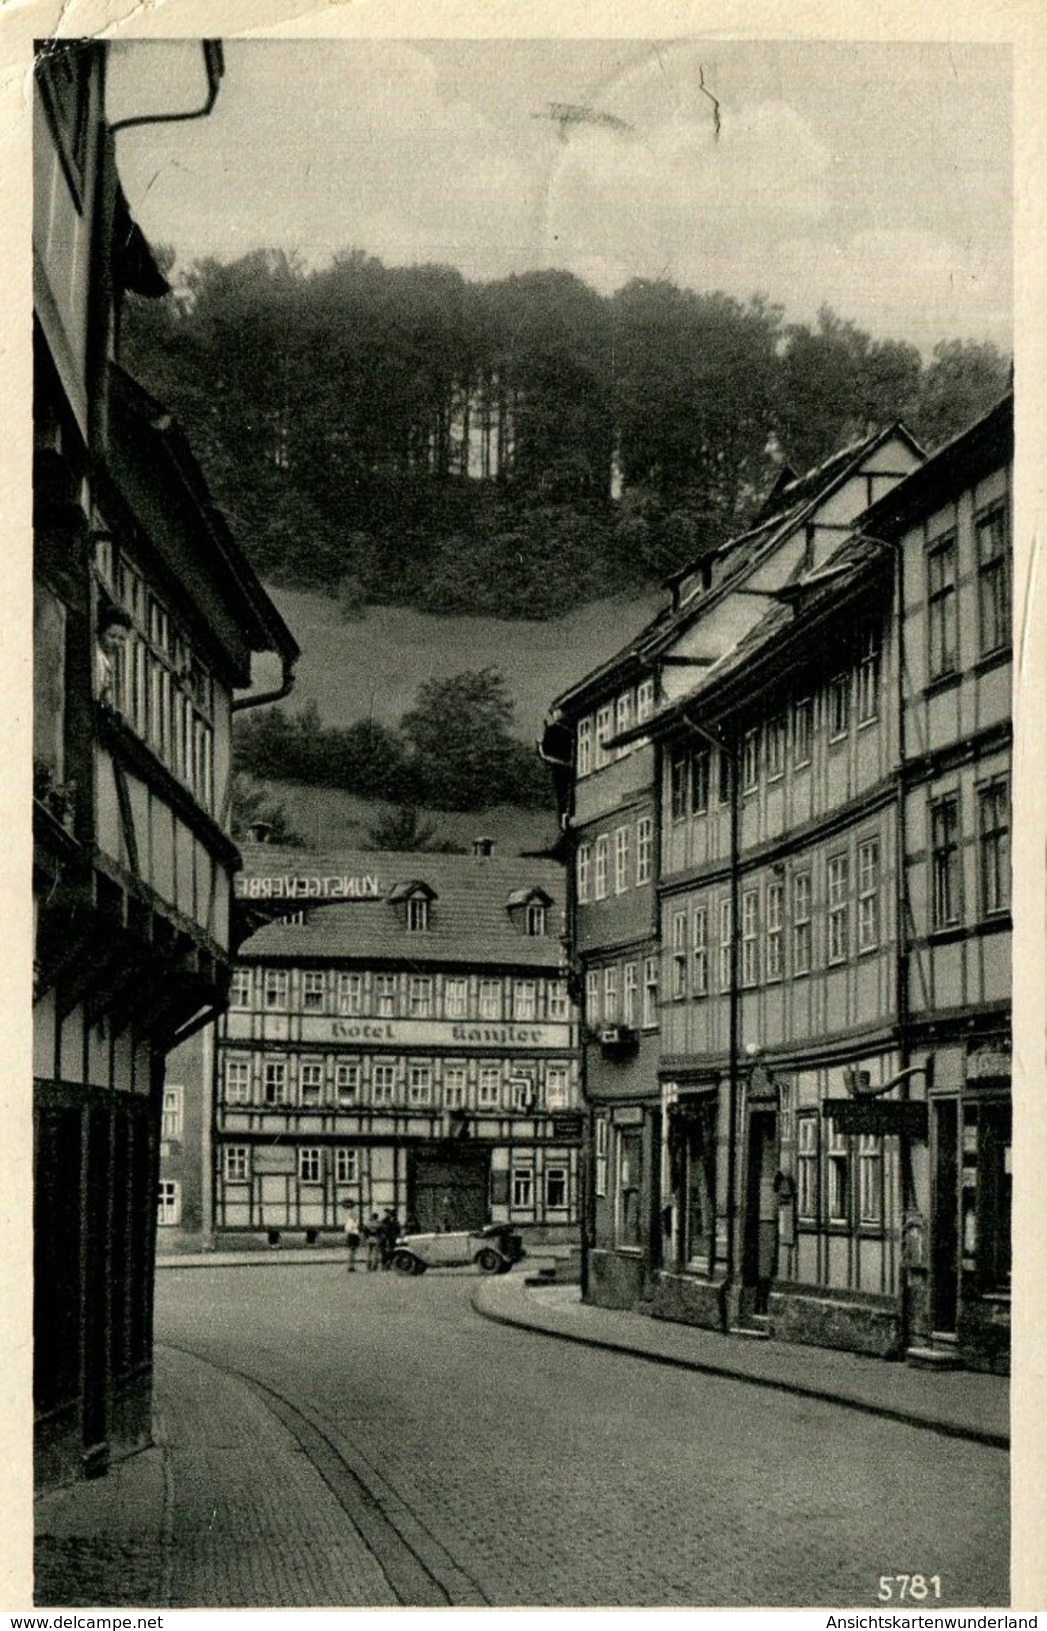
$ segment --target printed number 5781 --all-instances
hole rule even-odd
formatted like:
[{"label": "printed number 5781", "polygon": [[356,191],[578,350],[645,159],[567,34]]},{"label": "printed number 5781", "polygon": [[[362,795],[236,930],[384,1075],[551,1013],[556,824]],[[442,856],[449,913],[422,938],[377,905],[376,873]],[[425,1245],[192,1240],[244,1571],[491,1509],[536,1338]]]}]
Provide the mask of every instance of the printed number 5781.
[{"label": "printed number 5781", "polygon": [[941,1581],[938,1575],[927,1577],[922,1574],[902,1574],[880,1576],[878,1598],[882,1602],[897,1600],[925,1601],[930,1597],[941,1599]]}]

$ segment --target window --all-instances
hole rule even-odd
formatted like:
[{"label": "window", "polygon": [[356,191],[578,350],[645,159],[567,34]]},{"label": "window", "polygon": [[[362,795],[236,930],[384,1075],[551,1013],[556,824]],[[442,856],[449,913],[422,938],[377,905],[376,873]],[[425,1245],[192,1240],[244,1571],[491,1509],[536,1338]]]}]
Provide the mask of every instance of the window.
[{"label": "window", "polygon": [[[617,698],[616,709],[616,734],[620,735],[631,728],[633,721],[633,693],[629,691],[622,694]],[[623,756],[629,752],[629,745],[624,745],[618,748],[618,758]]]},{"label": "window", "polygon": [[794,873],[793,884],[793,974],[799,976],[809,974],[812,964],[812,928],[811,921],[812,899],[812,882],[810,870]]},{"label": "window", "polygon": [[589,1025],[594,1026],[598,1023],[600,1015],[599,984],[599,973],[595,970],[589,970],[586,975],[586,1017]]},{"label": "window", "polygon": [[880,939],[880,839],[873,838],[860,843],[858,849],[858,948],[860,952],[876,948]]},{"label": "window", "polygon": [[692,924],[692,964],[691,983],[692,993],[697,996],[705,996],[708,992],[708,912],[705,906],[695,907]]},{"label": "window", "polygon": [[742,893],[741,904],[742,926],[742,986],[752,987],[757,984],[759,975],[758,962],[758,890],[748,890]]},{"label": "window", "polygon": [[223,1148],[223,1175],[226,1182],[246,1182],[248,1178],[248,1148],[244,1145],[228,1145]]},{"label": "window", "polygon": [[622,1019],[624,1024],[631,1029],[636,1027],[637,1019],[637,966],[634,961],[624,964],[623,976]]},{"label": "window", "polygon": [[537,988],[535,980],[515,980],[513,986],[513,1019],[519,1021],[531,1021],[537,1018]]},{"label": "window", "polygon": [[501,1067],[494,1063],[481,1065],[479,1072],[478,1106],[483,1109],[496,1109],[500,1106],[501,1088]]},{"label": "window", "polygon": [[731,798],[733,771],[731,755],[726,748],[721,748],[718,752],[718,802],[722,805],[729,803]]},{"label": "window", "polygon": [[251,1069],[249,1060],[243,1059],[227,1058],[225,1062],[225,1097],[227,1104],[248,1104],[251,1098]]},{"label": "window", "polygon": [[981,906],[983,915],[1008,911],[1010,904],[1010,856],[1008,790],[1005,780],[997,780],[979,789],[979,855]]},{"label": "window", "polygon": [[374,1107],[383,1107],[393,1104],[395,1096],[395,1066],[390,1063],[375,1063],[372,1068],[371,1094]]},{"label": "window", "polygon": [[300,1101],[303,1108],[317,1108],[321,1105],[323,1085],[323,1063],[316,1061],[303,1061],[300,1066]]},{"label": "window", "polygon": [[337,1184],[352,1184],[359,1181],[359,1169],[358,1152],[355,1148],[347,1147],[336,1147],[335,1152],[335,1176]]},{"label": "window", "polygon": [[937,929],[958,923],[960,918],[960,887],[958,829],[958,797],[950,796],[934,802],[931,808],[932,891],[932,926]]},{"label": "window", "polygon": [[528,1167],[513,1167],[511,1177],[511,1204],[514,1209],[532,1209],[534,1200],[534,1179],[533,1170]]},{"label": "window", "polygon": [[611,754],[605,745],[613,733],[613,704],[606,704],[597,711],[595,737],[595,767],[599,769],[605,767],[611,760]]},{"label": "window", "polygon": [[595,1187],[597,1196],[602,1197],[606,1195],[607,1189],[608,1141],[608,1122],[606,1117],[598,1117],[595,1121]]},{"label": "window", "polygon": [[551,1110],[566,1109],[569,1104],[569,1078],[567,1065],[548,1065],[546,1068],[545,1081],[546,1109]]},{"label": "window", "polygon": [[162,1226],[174,1226],[180,1222],[180,1186],[177,1181],[161,1179],[158,1186],[158,1223]]},{"label": "window", "polygon": [[264,1065],[263,1083],[264,1091],[264,1104],[271,1106],[283,1105],[286,1101],[287,1066],[284,1060],[267,1060]]},{"label": "window", "polygon": [[759,776],[759,733],[756,728],[745,732],[743,737],[742,756],[742,782],[743,792],[751,792],[757,788]]},{"label": "window", "polygon": [[502,990],[500,981],[487,979],[480,982],[479,997],[479,1012],[482,1019],[497,1020],[501,1019],[502,1005]]},{"label": "window", "polygon": [[264,980],[264,1005],[266,1009],[286,1009],[288,1005],[288,974],[286,970],[280,969],[266,969]]},{"label": "window", "polygon": [[616,829],[614,837],[615,841],[615,894],[621,894],[630,887],[630,828],[624,826]]},{"label": "window", "polygon": [[468,1009],[468,984],[466,979],[461,977],[449,977],[445,980],[444,989],[444,1007],[446,1017],[452,1019],[466,1017]]},{"label": "window", "polygon": [[687,941],[687,911],[678,911],[673,913],[671,921],[671,980],[670,987],[672,1000],[680,1000],[687,995],[687,964],[688,960]]},{"label": "window", "polygon": [[375,1011],[378,1016],[385,1017],[391,1017],[396,1014],[397,1002],[397,981],[395,975],[377,974],[374,978],[374,991]]},{"label": "window", "polygon": [[868,723],[878,718],[881,662],[880,640],[878,631],[870,630],[864,635],[858,669],[858,724]]},{"label": "window", "polygon": [[958,638],[956,592],[956,573],[957,567],[955,535],[950,534],[932,544],[927,555],[928,613],[928,651],[929,677],[933,679],[955,672],[958,662]]},{"label": "window", "polygon": [[609,839],[608,835],[604,834],[597,838],[595,845],[594,884],[594,899],[599,900],[606,898],[608,891],[608,865]]},{"label": "window", "polygon": [[546,1168],[545,1177],[545,1200],[549,1211],[566,1209],[568,1202],[568,1169],[563,1166],[551,1166]]},{"label": "window", "polygon": [[779,881],[772,881],[767,883],[765,906],[766,915],[765,932],[765,977],[768,982],[781,980],[783,972],[783,955],[782,940],[784,885]]},{"label": "window", "polygon": [[361,1066],[358,1060],[344,1060],[336,1062],[335,1071],[335,1086],[337,1099],[340,1106],[347,1107],[356,1104],[359,1097],[361,1082]]},{"label": "window", "polygon": [[433,1002],[433,985],[431,976],[416,976],[409,978],[409,1013],[412,1018],[432,1018]]},{"label": "window", "polygon": [[694,1269],[708,1273],[713,1255],[715,1227],[716,1108],[715,1099],[709,1098],[694,1103],[686,1120],[684,1221],[685,1237],[682,1244],[685,1261]]},{"label": "window", "polygon": [[829,858],[827,865],[828,921],[827,961],[831,964],[843,961],[849,953],[849,860],[846,854],[839,854]]},{"label": "window", "polygon": [[651,816],[643,816],[638,819],[636,833],[636,884],[640,885],[650,881],[652,864],[652,846],[653,822]]},{"label": "window", "polygon": [[426,932],[429,927],[429,899],[423,895],[412,895],[407,902],[407,927],[409,932]]},{"label": "window", "polygon": [[798,1217],[805,1220],[816,1220],[818,1213],[818,1130],[816,1116],[805,1115],[797,1119],[797,1207]]},{"label": "window", "polygon": [[547,986],[547,1017],[550,1021],[567,1019],[569,1010],[568,997],[566,984],[564,980],[550,980]]},{"label": "window", "polygon": [[670,783],[670,816],[673,823],[683,821],[689,813],[690,803],[690,777],[691,761],[689,752],[682,748],[675,748],[672,754],[669,767]]},{"label": "window", "polygon": [[547,908],[543,903],[533,902],[527,906],[526,915],[526,934],[531,937],[544,937],[547,932]]},{"label": "window", "polygon": [[44,102],[60,149],[78,187],[83,187],[88,146],[90,89],[93,54],[83,42],[63,43],[49,41],[46,56],[39,57],[38,74]]},{"label": "window", "polygon": [[180,1085],[173,1084],[164,1087],[163,1092],[161,1135],[162,1139],[180,1139],[182,1135],[184,1088]]},{"label": "window", "polygon": [[828,696],[829,710],[829,741],[838,741],[846,736],[849,726],[851,678],[850,674],[837,675],[830,683]]},{"label": "window", "polygon": [[319,1147],[303,1146],[298,1149],[298,1175],[300,1183],[320,1183],[322,1174],[321,1161],[321,1152]]},{"label": "window", "polygon": [[465,1108],[466,1099],[466,1072],[464,1066],[454,1065],[445,1065],[443,1073],[443,1105],[448,1110]]},{"label": "window", "polygon": [[1004,508],[1000,506],[978,518],[976,523],[980,633],[980,650],[984,656],[1007,647],[1010,639],[1010,601],[1006,544],[1006,525]]},{"label": "window", "polygon": [[769,780],[781,777],[784,772],[787,731],[787,723],[784,715],[779,715],[769,720],[766,731],[767,776]]},{"label": "window", "polygon": [[795,769],[811,764],[813,731],[813,698],[807,697],[795,701],[793,713],[793,762]]},{"label": "window", "polygon": [[593,721],[591,717],[587,717],[579,722],[577,733],[576,752],[576,775],[580,778],[587,776],[591,773],[593,766]]},{"label": "window", "polygon": [[691,810],[693,814],[703,814],[708,810],[710,793],[710,776],[711,754],[709,748],[702,748],[694,751],[691,762]]},{"label": "window", "polygon": [[230,989],[230,1008],[245,1009],[250,1006],[251,996],[251,969],[244,967],[238,966],[233,968]]},{"label": "window", "polygon": [[723,993],[730,990],[732,976],[732,907],[730,897],[723,897],[719,903],[719,988]]},{"label": "window", "polygon": [[411,1062],[408,1068],[408,1104],[412,1107],[426,1107],[431,1104],[432,1092],[432,1066],[426,1062]]},{"label": "window", "polygon": [[337,1005],[339,1014],[345,1016],[353,1016],[362,1014],[364,1010],[363,995],[363,978],[361,974],[340,972],[337,977]]},{"label": "window", "polygon": [[849,1219],[849,1155],[847,1135],[837,1132],[830,1120],[825,1159],[826,1169],[826,1197],[827,1219],[829,1223],[847,1223]]},{"label": "window", "polygon": [[624,1128],[617,1131],[618,1158],[617,1169],[617,1202],[618,1244],[627,1248],[639,1246],[642,1240],[641,1197],[640,1184],[641,1180],[642,1138],[641,1129]]},{"label": "window", "polygon": [[636,699],[636,720],[638,724],[646,721],[654,712],[654,681],[652,677],[640,682],[637,688]]},{"label": "window", "polygon": [[880,1225],[883,1221],[883,1174],[882,1141],[878,1135],[862,1134],[859,1138],[858,1171],[859,1185],[859,1222],[868,1225]]},{"label": "window", "polygon": [[535,1095],[533,1077],[529,1070],[520,1072],[516,1066],[510,1078],[511,1098],[512,1109],[519,1112],[531,1110],[534,1106]]},{"label": "window", "polygon": [[325,984],[323,971],[306,971],[303,975],[303,1010],[313,1012],[319,1012],[324,1010]]},{"label": "window", "polygon": [[604,972],[604,991],[603,1014],[604,1022],[613,1023],[618,1019],[618,971],[617,966],[612,964],[605,967]]},{"label": "window", "polygon": [[644,961],[644,980],[642,1022],[644,1028],[655,1028],[658,1022],[657,1010],[658,1004],[658,965],[656,957],[646,957]]},{"label": "window", "polygon": [[582,843],[577,850],[576,871],[577,893],[579,903],[587,903],[590,897],[591,851],[591,846],[587,843]]}]

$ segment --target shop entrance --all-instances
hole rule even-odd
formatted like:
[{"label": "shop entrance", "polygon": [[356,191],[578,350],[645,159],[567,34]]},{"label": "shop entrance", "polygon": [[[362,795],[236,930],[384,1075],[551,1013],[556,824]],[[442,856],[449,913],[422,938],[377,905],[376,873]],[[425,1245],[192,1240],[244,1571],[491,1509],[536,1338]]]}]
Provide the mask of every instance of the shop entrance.
[{"label": "shop entrance", "polygon": [[957,1323],[958,1257],[958,1108],[956,1100],[946,1099],[934,1103],[934,1201],[932,1255],[932,1326],[935,1331],[945,1334],[955,1332]]},{"label": "shop entrance", "polygon": [[438,1146],[411,1151],[408,1174],[408,1206],[417,1219],[422,1232],[450,1230],[479,1231],[489,1220],[489,1152],[483,1148],[442,1150]]},{"label": "shop entrance", "polygon": [[749,1121],[745,1224],[743,1252],[743,1282],[754,1292],[752,1310],[758,1314],[767,1312],[771,1284],[777,1273],[778,1245],[778,1201],[774,1186],[778,1155],[777,1114],[775,1110],[752,1110]]}]

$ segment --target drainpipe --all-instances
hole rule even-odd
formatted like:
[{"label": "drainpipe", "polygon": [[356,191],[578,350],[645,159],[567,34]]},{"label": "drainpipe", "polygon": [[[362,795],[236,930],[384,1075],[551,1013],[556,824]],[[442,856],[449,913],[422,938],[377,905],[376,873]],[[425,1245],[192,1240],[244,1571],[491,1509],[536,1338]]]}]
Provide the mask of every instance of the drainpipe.
[{"label": "drainpipe", "polygon": [[293,688],[295,680],[295,671],[298,655],[292,656],[284,653],[282,657],[283,672],[280,686],[269,691],[232,700],[231,711],[236,712],[280,701],[287,697]]},{"label": "drainpipe", "polygon": [[[907,839],[905,770],[907,754],[905,713],[906,659],[904,632],[904,555],[900,539],[893,550],[893,608],[897,651],[896,710],[897,756],[895,828],[896,858],[896,982],[895,999],[902,1100],[909,1099],[908,1070],[910,1060],[908,935],[909,909],[906,863]],[[912,1164],[911,1140],[904,1130],[899,1137],[900,1217],[899,1264],[901,1341],[904,1352],[911,1345],[913,1319],[911,1275],[906,1260],[908,1232],[907,1217],[916,1210]]]},{"label": "drainpipe", "polygon": [[217,39],[206,39],[201,42],[208,83],[208,94],[204,104],[198,109],[182,112],[138,115],[115,122],[109,127],[112,134],[131,128],[164,123],[186,122],[206,117],[211,113],[217,97],[221,80],[224,74],[224,56],[221,41]]}]

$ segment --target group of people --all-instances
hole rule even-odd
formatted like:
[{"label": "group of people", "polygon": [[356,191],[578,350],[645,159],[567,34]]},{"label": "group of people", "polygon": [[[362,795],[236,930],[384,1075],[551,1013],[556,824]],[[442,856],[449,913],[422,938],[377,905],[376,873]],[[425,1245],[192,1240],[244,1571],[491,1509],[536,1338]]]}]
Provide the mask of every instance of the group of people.
[{"label": "group of people", "polygon": [[351,1203],[347,1203],[345,1212],[344,1235],[347,1252],[347,1272],[355,1272],[356,1259],[362,1242],[366,1250],[366,1267],[368,1271],[391,1268],[397,1240],[401,1235],[418,1232],[419,1226],[416,1218],[410,1213],[401,1227],[393,1208],[387,1208],[383,1214],[374,1212],[362,1228],[356,1211]]}]

